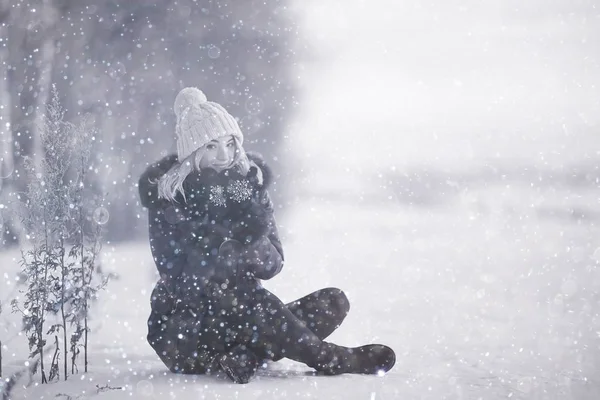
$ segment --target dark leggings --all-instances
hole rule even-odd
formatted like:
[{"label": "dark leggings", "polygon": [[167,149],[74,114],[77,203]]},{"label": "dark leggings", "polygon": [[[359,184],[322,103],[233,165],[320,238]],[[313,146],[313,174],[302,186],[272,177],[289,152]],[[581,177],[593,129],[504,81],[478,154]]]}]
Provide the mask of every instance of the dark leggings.
[{"label": "dark leggings", "polygon": [[288,305],[283,304],[279,298],[261,286],[243,287],[224,293],[212,301],[203,319],[200,337],[200,349],[219,353],[227,351],[233,346],[241,344],[245,345],[261,358],[276,360],[286,357],[311,366],[315,365],[322,340],[329,335],[337,328],[348,311],[348,301],[342,291],[335,289],[325,289],[311,294]]},{"label": "dark leggings", "polygon": [[[342,322],[349,310],[349,301],[341,290],[334,288],[321,289],[288,304],[283,304],[279,298],[262,287],[249,283],[230,290],[219,290],[213,293],[200,323],[189,324],[190,316],[184,317],[188,322],[186,330],[190,335],[198,336],[197,354],[191,355],[192,349],[184,350],[177,345],[178,339],[172,338],[173,329],[164,329],[152,338],[150,333],[148,339],[166,365],[174,372],[193,373],[203,373],[214,367],[213,363],[216,355],[226,352],[238,345],[244,345],[260,358],[276,360],[286,357],[313,367],[320,361],[322,340],[331,334]],[[172,324],[180,318],[167,318]]]},{"label": "dark leggings", "polygon": [[[342,290],[335,288],[326,288],[314,292],[299,299],[285,305],[298,320],[306,326],[321,340],[323,340],[332,334],[342,323],[349,311],[350,306],[349,301]],[[271,360],[276,361],[283,357],[276,357]]]}]

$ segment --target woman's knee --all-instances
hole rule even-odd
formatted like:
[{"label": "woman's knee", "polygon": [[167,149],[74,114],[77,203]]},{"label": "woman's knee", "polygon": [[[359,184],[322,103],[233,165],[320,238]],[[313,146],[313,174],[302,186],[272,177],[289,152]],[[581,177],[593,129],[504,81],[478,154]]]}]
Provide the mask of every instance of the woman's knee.
[{"label": "woman's knee", "polygon": [[326,297],[329,304],[331,308],[337,310],[339,314],[343,315],[347,315],[350,309],[350,304],[345,292],[338,288],[330,287],[322,290],[321,298]]}]

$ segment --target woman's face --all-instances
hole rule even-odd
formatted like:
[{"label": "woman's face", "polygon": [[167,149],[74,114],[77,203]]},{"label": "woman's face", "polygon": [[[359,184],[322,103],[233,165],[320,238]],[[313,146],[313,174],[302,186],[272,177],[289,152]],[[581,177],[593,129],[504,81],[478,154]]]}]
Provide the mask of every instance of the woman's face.
[{"label": "woman's face", "polygon": [[200,169],[211,168],[219,172],[230,167],[235,157],[236,147],[235,141],[231,135],[213,140],[204,146],[205,150],[199,164]]}]

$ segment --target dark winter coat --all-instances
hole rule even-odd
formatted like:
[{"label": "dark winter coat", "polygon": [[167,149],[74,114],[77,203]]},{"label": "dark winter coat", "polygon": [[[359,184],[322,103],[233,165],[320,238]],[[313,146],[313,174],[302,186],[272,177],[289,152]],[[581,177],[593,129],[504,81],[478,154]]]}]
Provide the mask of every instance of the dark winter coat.
[{"label": "dark winter coat", "polygon": [[[149,235],[151,250],[161,278],[152,295],[152,310],[161,314],[172,313],[177,306],[200,310],[213,289],[225,283],[231,284],[241,277],[258,280],[271,278],[280,272],[284,257],[273,214],[273,207],[267,191],[272,179],[272,173],[264,161],[257,154],[248,154],[249,158],[260,168],[260,173],[253,165],[246,177],[232,169],[218,173],[211,169],[191,173],[182,184],[187,197],[178,196],[174,203],[158,197],[157,180],[178,161],[175,155],[168,156],[147,168],[139,180],[139,192],[142,205],[148,209]],[[234,269],[219,256],[219,248],[227,239],[233,239],[243,244],[248,256]],[[259,174],[263,179],[259,183]]]}]

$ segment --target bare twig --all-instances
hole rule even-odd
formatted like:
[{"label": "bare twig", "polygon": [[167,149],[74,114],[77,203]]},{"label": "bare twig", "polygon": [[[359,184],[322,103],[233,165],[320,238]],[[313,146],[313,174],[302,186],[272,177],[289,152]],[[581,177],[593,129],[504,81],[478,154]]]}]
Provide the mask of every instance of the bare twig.
[{"label": "bare twig", "polygon": [[63,397],[67,400],[75,400],[83,398],[81,394],[76,396],[69,395],[67,394],[59,393],[55,396],[56,398]]},{"label": "bare twig", "polygon": [[112,387],[107,384],[101,387],[98,385],[96,385],[97,391],[97,393],[99,393],[112,390],[123,390],[123,387]]},{"label": "bare twig", "polygon": [[59,368],[58,364],[59,360],[58,361],[60,349],[59,344],[58,337],[59,336],[55,335],[55,351],[51,362],[49,376],[49,381],[52,381],[55,377],[58,381],[60,379],[59,374]]}]

